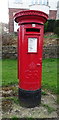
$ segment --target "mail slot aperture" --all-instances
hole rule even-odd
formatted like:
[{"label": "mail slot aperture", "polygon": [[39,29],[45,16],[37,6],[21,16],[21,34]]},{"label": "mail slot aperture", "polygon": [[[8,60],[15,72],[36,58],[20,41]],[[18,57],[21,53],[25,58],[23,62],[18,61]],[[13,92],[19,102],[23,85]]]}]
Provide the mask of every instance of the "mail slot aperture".
[{"label": "mail slot aperture", "polygon": [[34,28],[26,28],[26,32],[40,32],[40,29]]}]

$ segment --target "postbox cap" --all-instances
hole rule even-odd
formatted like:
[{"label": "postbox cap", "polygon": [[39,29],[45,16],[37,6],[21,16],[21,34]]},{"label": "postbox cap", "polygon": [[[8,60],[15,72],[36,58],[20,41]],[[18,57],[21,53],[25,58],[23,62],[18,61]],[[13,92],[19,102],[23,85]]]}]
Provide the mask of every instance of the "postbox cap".
[{"label": "postbox cap", "polygon": [[43,24],[47,21],[48,17],[49,16],[45,13],[41,11],[35,10],[23,10],[25,11],[20,11],[16,13],[15,12],[14,18],[15,22],[17,22],[19,24],[32,23],[36,23]]}]

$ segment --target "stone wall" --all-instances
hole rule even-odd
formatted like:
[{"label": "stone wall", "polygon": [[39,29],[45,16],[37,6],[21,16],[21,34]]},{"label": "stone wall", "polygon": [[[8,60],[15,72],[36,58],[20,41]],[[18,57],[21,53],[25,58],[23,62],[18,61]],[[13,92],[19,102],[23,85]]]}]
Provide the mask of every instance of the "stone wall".
[{"label": "stone wall", "polygon": [[49,46],[44,46],[43,49],[43,58],[59,58],[59,52],[58,48],[59,50],[59,45],[47,45]]},{"label": "stone wall", "polygon": [[[43,58],[59,58],[59,50],[58,52],[59,45],[47,45],[49,46],[44,46],[43,49]],[[15,59],[17,58],[17,46],[13,45],[8,45],[10,46],[2,46],[2,58],[6,58]]]},{"label": "stone wall", "polygon": [[12,46],[8,45],[10,46],[2,46],[2,58],[8,58],[12,59],[13,57],[13,59],[17,58],[17,47],[16,46]]}]

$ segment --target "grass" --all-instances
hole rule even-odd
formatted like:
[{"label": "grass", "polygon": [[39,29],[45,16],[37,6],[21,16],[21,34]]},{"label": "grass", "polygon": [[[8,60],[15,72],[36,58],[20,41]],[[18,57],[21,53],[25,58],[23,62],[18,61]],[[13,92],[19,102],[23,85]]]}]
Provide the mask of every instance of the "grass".
[{"label": "grass", "polygon": [[[42,69],[42,88],[45,89],[49,90],[54,93],[57,93],[57,59],[45,59],[43,60]],[[3,59],[2,62],[2,85],[5,86],[11,85],[18,84],[17,73],[17,60],[5,59]]]},{"label": "grass", "polygon": [[16,96],[17,97],[14,96],[12,97],[6,97],[1,100],[5,100],[3,99],[8,100],[12,100],[12,102],[18,105],[20,103],[18,97]]},{"label": "grass", "polygon": [[14,60],[10,59],[3,59],[2,62],[2,85],[5,86],[16,84],[18,83],[17,76],[17,60],[12,59]]},{"label": "grass", "polygon": [[18,120],[20,119],[15,116],[13,116],[11,120]]},{"label": "grass", "polygon": [[0,58],[0,87],[2,84],[2,60]]},{"label": "grass", "polygon": [[10,119],[13,120],[37,120],[34,118],[30,118],[32,117],[28,118],[18,118],[15,116],[14,116]]},{"label": "grass", "polygon": [[55,34],[47,36],[45,34],[44,38],[53,38],[51,39],[55,38],[59,38],[59,36],[58,36]]},{"label": "grass", "polygon": [[41,93],[42,95],[46,95],[48,94],[44,91],[42,91]]},{"label": "grass", "polygon": [[46,104],[42,104],[43,107],[47,108],[48,112],[50,113],[56,110],[54,108],[49,106]]},{"label": "grass", "polygon": [[43,62],[42,75],[42,87],[51,91],[54,93],[55,93],[59,92],[57,90],[57,59],[44,59]]}]

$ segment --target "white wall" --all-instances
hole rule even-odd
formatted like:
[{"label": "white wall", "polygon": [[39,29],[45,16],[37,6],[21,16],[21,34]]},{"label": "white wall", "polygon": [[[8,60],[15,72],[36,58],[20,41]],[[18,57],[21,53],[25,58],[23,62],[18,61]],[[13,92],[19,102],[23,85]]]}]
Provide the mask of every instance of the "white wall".
[{"label": "white wall", "polygon": [[57,10],[57,14],[56,19],[59,19],[59,7]]},{"label": "white wall", "polygon": [[59,19],[59,0],[57,3],[57,14],[56,19]]},{"label": "white wall", "polygon": [[42,11],[49,15],[49,6],[43,5],[30,5],[29,9],[32,10],[37,10]]},{"label": "white wall", "polygon": [[17,24],[14,20],[14,32],[17,32],[18,27],[19,29],[18,22]]},{"label": "white wall", "polygon": [[17,2],[17,0],[9,0],[8,5],[9,8],[15,8],[26,9],[24,8],[28,9],[28,4],[26,4],[26,1],[28,0],[23,1],[25,0],[20,1],[22,0],[19,1],[21,2]]},{"label": "white wall", "polygon": [[38,4],[34,5],[36,4],[28,5],[31,3],[27,0],[19,0],[19,3],[18,1],[17,3],[18,0],[9,0],[9,8],[15,8],[26,9],[35,10],[39,10],[44,12],[48,14],[49,14],[49,6],[43,4],[43,5]]}]

